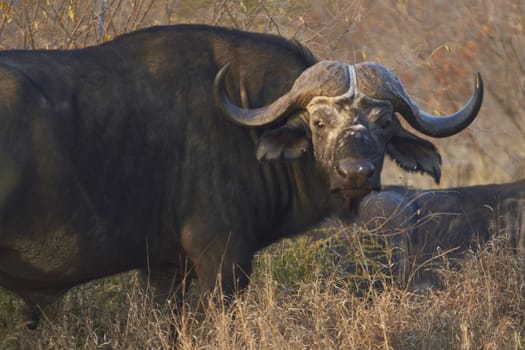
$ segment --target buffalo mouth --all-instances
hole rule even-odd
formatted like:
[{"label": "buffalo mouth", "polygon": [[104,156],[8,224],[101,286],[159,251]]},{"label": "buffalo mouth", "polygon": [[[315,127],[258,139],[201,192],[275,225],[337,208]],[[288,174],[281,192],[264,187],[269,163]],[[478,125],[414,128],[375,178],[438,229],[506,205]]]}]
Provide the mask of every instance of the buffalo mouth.
[{"label": "buffalo mouth", "polygon": [[351,200],[360,199],[364,197],[370,193],[379,190],[379,186],[370,185],[365,187],[349,187],[349,186],[334,188],[331,189],[331,192],[340,196],[346,201],[344,202]]}]

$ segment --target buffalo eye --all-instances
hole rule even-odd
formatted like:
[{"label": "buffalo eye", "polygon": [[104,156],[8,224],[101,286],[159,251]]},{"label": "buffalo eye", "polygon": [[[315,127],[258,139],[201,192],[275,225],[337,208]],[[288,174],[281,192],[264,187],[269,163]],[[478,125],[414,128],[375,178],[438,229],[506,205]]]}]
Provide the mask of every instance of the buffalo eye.
[{"label": "buffalo eye", "polygon": [[314,120],[314,126],[318,129],[323,129],[325,126],[324,122],[320,120],[316,120],[315,122]]},{"label": "buffalo eye", "polygon": [[385,115],[377,120],[376,124],[379,128],[383,129],[387,129],[391,127],[392,123],[392,119],[389,115]]}]

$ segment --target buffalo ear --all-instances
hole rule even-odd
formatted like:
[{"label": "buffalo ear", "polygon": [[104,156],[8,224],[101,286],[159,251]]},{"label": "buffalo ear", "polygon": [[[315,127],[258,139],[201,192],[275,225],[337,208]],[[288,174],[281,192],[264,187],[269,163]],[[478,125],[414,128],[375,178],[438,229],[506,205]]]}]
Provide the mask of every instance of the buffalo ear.
[{"label": "buffalo ear", "polygon": [[300,125],[293,125],[285,124],[285,125],[276,129],[264,131],[257,147],[256,156],[258,160],[293,160],[299,158],[307,151],[310,146],[310,142],[307,137],[304,128]]},{"label": "buffalo ear", "polygon": [[439,184],[441,173],[440,164],[441,166],[441,157],[439,152],[434,144],[415,135],[401,128],[400,128],[392,138],[387,146],[386,153],[402,168],[408,171],[425,173],[431,175],[437,184]]}]

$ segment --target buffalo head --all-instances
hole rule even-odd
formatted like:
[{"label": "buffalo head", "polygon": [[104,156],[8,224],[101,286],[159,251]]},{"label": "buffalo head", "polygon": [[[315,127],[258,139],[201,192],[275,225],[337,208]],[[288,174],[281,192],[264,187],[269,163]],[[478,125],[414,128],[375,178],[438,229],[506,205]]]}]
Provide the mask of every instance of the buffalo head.
[{"label": "buffalo head", "polygon": [[475,75],[475,87],[471,98],[461,110],[449,116],[437,117],[421,111],[409,97],[398,78],[388,69],[377,63],[368,62],[350,65],[334,61],[321,61],[306,70],[297,78],[289,91],[268,106],[252,109],[243,109],[233,104],[225,92],[224,79],[228,66],[223,67],[216,76],[214,86],[214,95],[217,106],[232,122],[246,127],[259,128],[264,127],[257,148],[257,158],[261,160],[292,159],[298,158],[311,147],[317,162],[327,173],[332,191],[341,193],[344,197],[351,198],[359,197],[380,186],[380,173],[385,153],[389,155],[404,169],[430,174],[439,183],[441,158],[433,144],[409,132],[402,127],[396,115],[401,115],[417,131],[432,137],[445,137],[455,134],[467,127],[475,118],[480,108],[483,96],[483,87],[480,74]]}]

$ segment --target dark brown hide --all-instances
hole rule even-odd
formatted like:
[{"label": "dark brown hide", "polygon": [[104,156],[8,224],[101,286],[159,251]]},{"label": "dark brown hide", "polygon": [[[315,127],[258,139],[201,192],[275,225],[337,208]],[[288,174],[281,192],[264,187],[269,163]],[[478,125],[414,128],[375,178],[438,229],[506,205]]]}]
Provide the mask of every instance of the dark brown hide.
[{"label": "dark brown hide", "polygon": [[514,183],[454,188],[439,190],[418,190],[392,186],[386,188],[381,192],[369,194],[359,203],[356,216],[352,215],[350,221],[365,226],[371,234],[388,243],[393,252],[395,267],[399,283],[412,289],[428,288],[440,283],[432,271],[432,266],[437,265],[443,260],[437,257],[441,254],[447,257],[450,262],[462,257],[467,250],[475,250],[481,245],[497,235],[504,234],[508,239],[508,246],[519,254],[521,260],[525,259],[525,179]]}]

